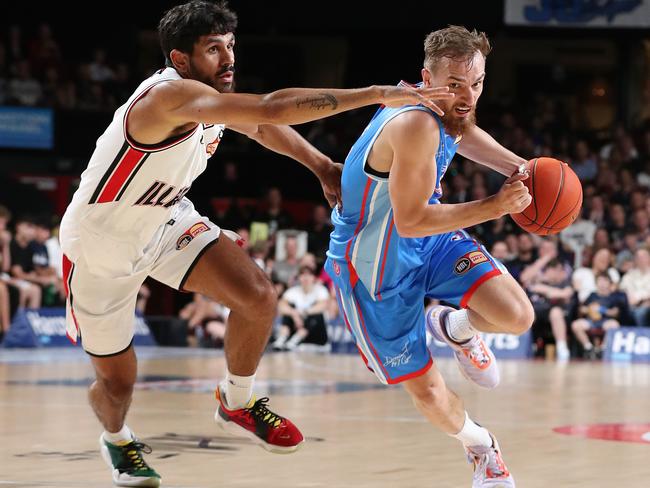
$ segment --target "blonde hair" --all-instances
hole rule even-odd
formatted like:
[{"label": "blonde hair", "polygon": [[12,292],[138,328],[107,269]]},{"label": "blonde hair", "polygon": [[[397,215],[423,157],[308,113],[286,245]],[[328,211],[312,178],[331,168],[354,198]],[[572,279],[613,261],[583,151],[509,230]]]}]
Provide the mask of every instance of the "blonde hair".
[{"label": "blonde hair", "polygon": [[449,27],[432,32],[425,37],[424,48],[425,55],[424,64],[425,68],[432,70],[437,63],[443,58],[447,57],[456,60],[466,60],[470,62],[477,51],[481,53],[485,59],[491,50],[491,46],[486,34],[475,29],[470,31],[463,26],[458,26],[450,25]]}]

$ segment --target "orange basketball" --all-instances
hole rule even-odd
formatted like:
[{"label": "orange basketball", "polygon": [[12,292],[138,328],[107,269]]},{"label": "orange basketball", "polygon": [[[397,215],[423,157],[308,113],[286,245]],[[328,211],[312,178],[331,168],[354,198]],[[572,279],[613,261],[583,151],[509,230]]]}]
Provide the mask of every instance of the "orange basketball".
[{"label": "orange basketball", "polygon": [[528,165],[529,177],[523,181],[532,196],[532,203],[522,212],[518,214],[510,214],[514,221],[523,229],[531,233],[542,235],[555,234],[572,224],[578,215],[582,205],[583,196],[581,184],[577,176],[566,163],[552,158],[542,157],[530,161]]}]

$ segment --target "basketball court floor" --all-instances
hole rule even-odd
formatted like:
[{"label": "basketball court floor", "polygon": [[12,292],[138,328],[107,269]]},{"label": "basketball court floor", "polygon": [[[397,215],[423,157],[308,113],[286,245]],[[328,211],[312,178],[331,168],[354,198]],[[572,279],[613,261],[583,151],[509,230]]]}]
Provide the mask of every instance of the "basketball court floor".
[{"label": "basketball court floor", "polygon": [[[258,373],[256,393],[271,396],[271,408],[291,418],[303,430],[308,442],[294,455],[273,455],[245,440],[225,436],[212,421],[215,405],[212,390],[225,371],[223,354],[207,350],[139,348],[140,376],[128,424],[155,451],[146,459],[163,475],[163,487],[361,488],[459,488],[471,486],[471,469],[458,442],[433,429],[420,417],[401,388],[380,386],[356,356],[309,353],[267,354]],[[549,361],[501,361],[502,383],[495,391],[483,391],[464,380],[452,360],[438,360],[438,365],[451,387],[464,398],[469,413],[498,437],[507,463],[521,488],[576,487],[605,487],[646,488],[650,486],[650,364],[635,365],[585,362],[557,363]],[[98,440],[101,430],[86,401],[86,387],[93,377],[90,362],[79,349],[39,351],[0,350],[0,487],[111,487],[110,473],[98,454]]]}]

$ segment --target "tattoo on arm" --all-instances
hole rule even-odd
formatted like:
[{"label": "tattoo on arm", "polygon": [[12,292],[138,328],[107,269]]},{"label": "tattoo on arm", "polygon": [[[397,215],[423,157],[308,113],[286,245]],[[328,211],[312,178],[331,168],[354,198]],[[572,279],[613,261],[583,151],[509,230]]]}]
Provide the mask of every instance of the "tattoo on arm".
[{"label": "tattoo on arm", "polygon": [[329,107],[333,110],[336,110],[338,106],[338,101],[335,96],[325,93],[320,93],[319,96],[303,98],[297,100],[295,105],[299,108],[303,105],[307,104],[311,108],[316,110],[320,110]]}]

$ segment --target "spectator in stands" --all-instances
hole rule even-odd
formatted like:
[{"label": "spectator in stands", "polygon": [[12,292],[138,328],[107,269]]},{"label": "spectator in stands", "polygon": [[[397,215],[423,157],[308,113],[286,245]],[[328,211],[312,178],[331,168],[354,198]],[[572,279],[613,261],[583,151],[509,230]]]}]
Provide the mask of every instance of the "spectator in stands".
[{"label": "spectator in stands", "polygon": [[106,59],[106,51],[103,49],[95,49],[93,56],[93,61],[88,65],[90,79],[94,82],[101,83],[106,83],[112,81],[115,75],[112,69],[108,65]]},{"label": "spectator in stands", "polygon": [[223,347],[226,333],[227,321],[230,313],[230,309],[221,304],[215,304],[214,311],[214,316],[205,323],[205,331],[204,344],[208,347]]},{"label": "spectator in stands", "polygon": [[329,236],[333,228],[329,220],[329,210],[323,205],[316,205],[313,210],[312,221],[308,229],[308,251],[316,256],[317,261],[321,263],[324,262],[326,252],[329,246]]},{"label": "spectator in stands", "polygon": [[575,222],[564,230],[560,232],[560,238],[563,244],[570,249],[574,253],[575,259],[573,264],[575,268],[583,265],[583,251],[586,246],[592,246],[594,242],[594,237],[597,227],[594,223],[584,218],[584,209],[582,209]]},{"label": "spectator in stands", "polygon": [[524,267],[519,276],[519,282],[525,287],[538,281],[542,276],[548,264],[552,261],[558,259],[558,246],[556,241],[552,237],[542,238],[538,247],[538,258],[534,261]]},{"label": "spectator in stands", "polygon": [[6,207],[0,205],[0,281],[6,285],[10,294],[13,292],[18,295],[18,308],[39,308],[41,305],[41,290],[39,286],[24,280],[13,278],[10,274],[12,262],[11,257],[11,248],[12,238],[11,234],[7,229],[7,225],[11,219],[11,214]]},{"label": "spectator in stands", "polygon": [[61,51],[58,42],[54,39],[50,25],[46,23],[42,23],[39,27],[37,37],[33,39],[29,42],[29,58],[30,64],[34,69],[35,73],[41,78],[48,69],[53,69],[56,71],[61,71]]},{"label": "spectator in stands", "polygon": [[278,305],[278,310],[282,318],[282,325],[272,345],[274,350],[293,350],[303,341],[313,342],[322,345],[327,342],[327,337],[324,313],[329,303],[330,295],[325,287],[317,282],[314,270],[308,266],[300,267],[299,276],[299,284],[288,289],[282,296]]},{"label": "spectator in stands", "polygon": [[538,258],[538,252],[536,248],[531,234],[523,233],[518,236],[517,243],[517,257],[511,261],[508,268],[512,276],[519,281],[521,274],[525,267],[533,263]]},{"label": "spectator in stands", "polygon": [[292,224],[292,218],[283,208],[282,199],[282,195],[280,191],[277,187],[273,187],[268,190],[265,201],[265,209],[257,215],[254,220],[258,222],[266,222],[269,226],[269,235],[273,236],[277,230],[290,228]]},{"label": "spectator in stands", "polygon": [[549,323],[556,345],[556,356],[558,360],[568,360],[570,356],[567,340],[567,326],[566,319],[570,311],[571,300],[574,294],[565,265],[555,257],[548,261],[543,257],[545,263],[541,276],[536,276],[526,289],[535,310],[535,321],[534,328],[538,329],[540,324]]},{"label": "spectator in stands", "polygon": [[643,202],[643,207],[636,210],[633,215],[632,220],[632,227],[634,231],[637,235],[638,241],[645,241],[650,235],[650,219],[648,213],[645,209],[645,198]]},{"label": "spectator in stands", "polygon": [[[187,321],[188,325],[188,342],[190,346],[211,346],[210,335],[206,333],[205,325],[210,321],[215,321],[225,323],[224,312],[224,307],[215,301],[195,292],[192,301],[185,306],[179,313],[180,318]],[[218,335],[217,330],[220,328],[215,324],[212,328],[215,335]]]},{"label": "spectator in stands", "polygon": [[637,326],[650,326],[650,253],[647,248],[638,248],[635,253],[634,265],[623,277],[620,284],[620,289],[626,293],[630,307]]},{"label": "spectator in stands", "polygon": [[571,167],[582,182],[590,182],[594,180],[596,176],[598,168],[597,169],[596,159],[591,150],[587,142],[583,139],[580,139],[576,141],[574,148],[574,157],[571,161]]},{"label": "spectator in stands", "polygon": [[616,268],[612,267],[612,254],[606,247],[595,252],[591,261],[591,267],[582,267],[575,270],[572,277],[572,284],[578,295],[579,302],[583,304],[592,293],[596,291],[596,278],[599,274],[606,273],[610,278],[611,282],[617,285],[620,281],[620,274]]},{"label": "spectator in stands", "polygon": [[48,242],[52,245],[49,218],[45,217],[35,219],[34,226],[34,238],[29,245],[32,251],[32,258],[35,272],[42,278],[47,279],[52,278],[52,284],[45,286],[41,285],[43,288],[43,305],[48,306],[55,306],[63,303],[65,299],[65,293],[62,278],[62,271],[58,265],[61,261],[62,255],[59,250],[58,260],[56,264],[51,261],[48,246]]},{"label": "spectator in stands", "polygon": [[272,274],[273,280],[284,284],[288,286],[292,285],[299,270],[298,245],[296,236],[291,235],[287,235],[285,242],[285,259],[274,263]]},{"label": "spectator in stands", "polygon": [[617,203],[609,204],[608,213],[608,217],[606,221],[606,228],[607,232],[610,236],[613,245],[616,250],[621,250],[623,246],[623,241],[627,227],[626,214],[623,205]]},{"label": "spectator in stands", "polygon": [[10,246],[11,262],[11,275],[16,279],[29,282],[38,285],[42,288],[56,287],[58,283],[58,279],[52,269],[42,265],[43,253],[35,252],[32,243],[36,236],[36,230],[33,218],[25,216],[17,219],[15,227],[16,231]]},{"label": "spectator in stands", "polygon": [[616,287],[608,273],[604,272],[597,275],[596,282],[596,288],[579,307],[578,314],[579,318],[572,323],[571,327],[576,337],[582,346],[585,356],[592,359],[602,356],[602,345],[594,347],[587,332],[594,329],[603,331],[619,328],[621,318],[626,316],[628,312],[627,297],[622,293],[615,293]]},{"label": "spectator in stands", "polygon": [[16,68],[16,76],[10,80],[8,86],[8,102],[26,106],[35,106],[40,103],[42,96],[42,87],[40,82],[32,76],[30,66],[28,60],[22,60],[17,63]]}]

